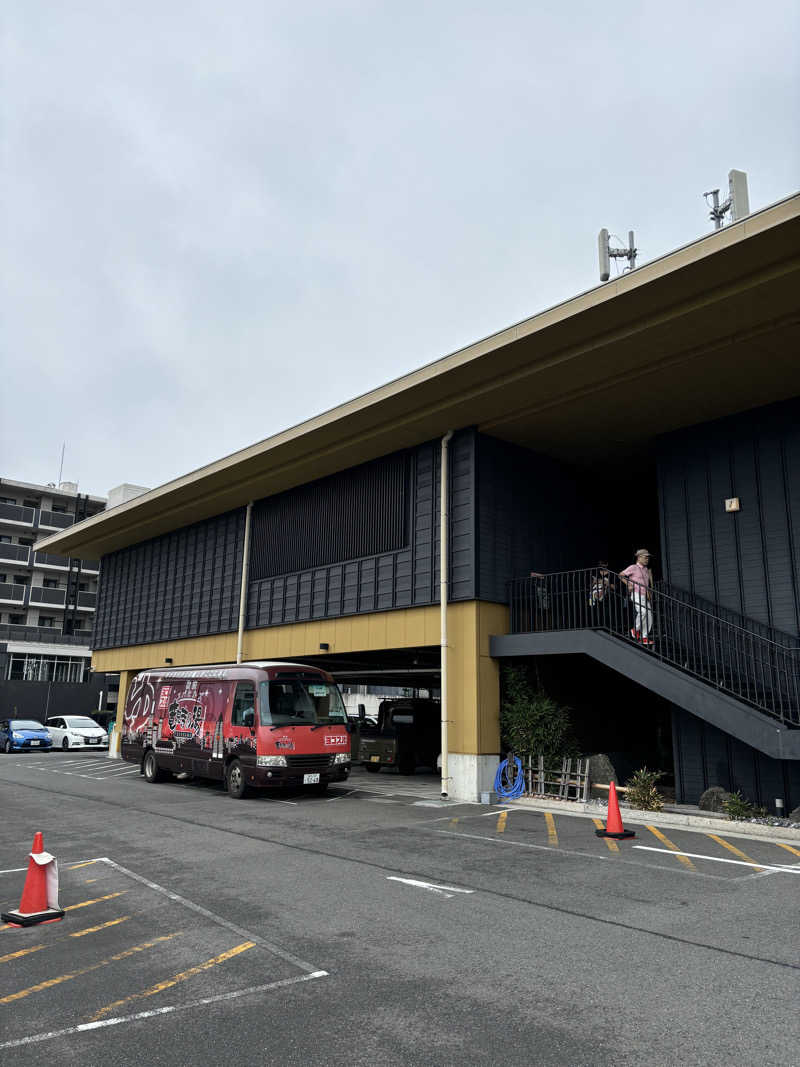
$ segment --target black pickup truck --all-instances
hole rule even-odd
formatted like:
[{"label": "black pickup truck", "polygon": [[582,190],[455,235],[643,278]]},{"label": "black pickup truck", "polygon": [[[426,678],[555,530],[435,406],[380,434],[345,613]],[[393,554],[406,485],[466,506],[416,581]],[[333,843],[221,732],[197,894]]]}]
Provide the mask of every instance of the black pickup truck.
[{"label": "black pickup truck", "polygon": [[377,726],[361,728],[358,759],[368,771],[376,773],[383,767],[397,767],[400,774],[412,775],[418,765],[428,766],[435,770],[441,750],[441,722],[440,703],[436,700],[416,698],[404,698],[384,701],[379,706]]}]

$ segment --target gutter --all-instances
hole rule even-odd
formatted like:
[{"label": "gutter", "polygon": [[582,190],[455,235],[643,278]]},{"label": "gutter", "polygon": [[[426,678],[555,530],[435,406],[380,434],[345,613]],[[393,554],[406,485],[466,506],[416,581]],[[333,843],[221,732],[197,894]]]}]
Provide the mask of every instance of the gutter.
[{"label": "gutter", "polygon": [[247,503],[243,547],[242,574],[241,578],[236,662],[237,664],[242,663],[244,626],[245,622],[247,595],[247,586],[249,567],[251,516],[253,501]]},{"label": "gutter", "polygon": [[449,778],[448,771],[448,644],[447,621],[449,566],[449,546],[448,542],[449,522],[449,511],[448,446],[454,431],[448,430],[441,441],[440,484],[440,622],[441,672],[440,695],[441,731],[441,797],[447,799]]}]

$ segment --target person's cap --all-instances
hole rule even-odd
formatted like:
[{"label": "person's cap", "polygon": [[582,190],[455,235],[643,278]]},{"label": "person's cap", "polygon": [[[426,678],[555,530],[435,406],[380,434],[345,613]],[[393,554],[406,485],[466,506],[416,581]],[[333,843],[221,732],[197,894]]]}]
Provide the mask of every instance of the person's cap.
[{"label": "person's cap", "polygon": [[636,556],[643,555],[649,555],[651,554],[649,550],[645,548],[637,549],[635,554]]}]

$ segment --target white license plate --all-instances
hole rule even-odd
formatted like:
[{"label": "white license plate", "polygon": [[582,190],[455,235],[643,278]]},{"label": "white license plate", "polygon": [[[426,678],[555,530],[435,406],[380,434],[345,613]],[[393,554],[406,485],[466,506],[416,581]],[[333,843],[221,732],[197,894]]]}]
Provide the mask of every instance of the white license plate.
[{"label": "white license plate", "polygon": [[30,743],[31,746],[39,746],[41,742],[38,740],[31,740]]},{"label": "white license plate", "polygon": [[310,773],[308,774],[304,774],[303,779],[303,784],[319,784],[320,780],[320,773]]},{"label": "white license plate", "polygon": [[99,738],[88,738],[89,744],[99,744]]}]

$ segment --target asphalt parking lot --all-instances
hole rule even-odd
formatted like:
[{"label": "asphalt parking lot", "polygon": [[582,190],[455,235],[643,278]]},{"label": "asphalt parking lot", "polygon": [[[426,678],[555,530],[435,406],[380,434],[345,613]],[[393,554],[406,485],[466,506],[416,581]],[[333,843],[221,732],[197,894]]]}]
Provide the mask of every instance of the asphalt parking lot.
[{"label": "asphalt parking lot", "polygon": [[[593,820],[554,813],[441,802],[435,776],[368,775],[360,771],[325,797],[297,794],[233,802],[219,786],[199,780],[148,785],[135,768],[97,753],[51,753],[0,758],[3,810],[16,812],[0,826],[0,898],[3,908],[17,906],[33,832],[40,829],[60,864],[64,922],[22,930],[0,929],[0,1045],[4,1063],[182,1062],[213,1063],[232,1057],[243,1063],[497,1063],[499,1041],[519,1063],[796,1063],[799,936],[793,917],[800,899],[800,844],[638,826],[636,839],[619,843],[595,836]],[[754,990],[768,994],[770,1013],[752,1013]]]}]

